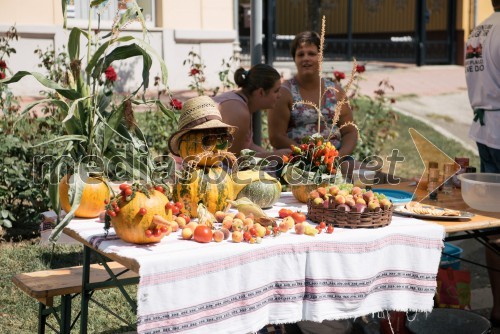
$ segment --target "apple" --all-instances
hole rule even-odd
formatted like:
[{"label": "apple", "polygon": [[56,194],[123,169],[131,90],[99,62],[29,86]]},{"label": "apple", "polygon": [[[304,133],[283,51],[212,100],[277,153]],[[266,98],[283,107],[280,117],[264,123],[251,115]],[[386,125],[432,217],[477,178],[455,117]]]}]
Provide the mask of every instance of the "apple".
[{"label": "apple", "polygon": [[336,196],[340,190],[337,185],[333,185],[329,188],[329,192],[332,196]]},{"label": "apple", "polygon": [[346,201],[344,196],[339,194],[335,196],[335,202],[337,205],[344,204],[345,204],[345,200]]},{"label": "apple", "polygon": [[190,240],[192,238],[193,234],[193,230],[191,228],[187,227],[186,227],[184,228],[183,228],[181,233],[182,239],[186,240]]},{"label": "apple", "polygon": [[303,234],[304,234],[305,230],[305,225],[302,223],[297,223],[299,224],[295,224],[295,233],[300,235]]},{"label": "apple", "polygon": [[231,236],[233,242],[238,243],[240,243],[243,239],[243,233],[240,231],[234,231]]},{"label": "apple", "polygon": [[220,242],[225,239],[224,233],[219,229],[220,230],[215,230],[213,233],[213,240],[216,242]]},{"label": "apple", "polygon": [[222,211],[216,211],[214,215],[216,220],[217,220],[218,223],[222,223],[225,217],[226,217],[226,213]]}]

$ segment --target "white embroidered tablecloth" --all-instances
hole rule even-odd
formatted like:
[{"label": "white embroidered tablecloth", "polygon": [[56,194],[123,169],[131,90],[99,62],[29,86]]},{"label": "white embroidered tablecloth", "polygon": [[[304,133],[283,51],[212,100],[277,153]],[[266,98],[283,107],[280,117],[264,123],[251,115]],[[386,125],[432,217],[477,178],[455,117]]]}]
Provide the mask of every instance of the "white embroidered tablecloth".
[{"label": "white embroidered tablecloth", "polygon": [[[346,229],[336,228],[333,234],[322,233],[315,236],[298,235],[291,231],[276,237],[265,237],[261,244],[234,243],[229,240],[218,243],[201,244],[194,241],[181,240],[180,233],[173,233],[155,245],[132,245],[117,239],[112,229],[107,239],[103,239],[103,225],[93,220],[75,219],[67,226],[100,250],[135,260],[140,264],[140,280],[138,292],[138,333],[246,333],[258,330],[267,324],[291,323],[301,320],[321,321],[327,319],[345,319],[387,310],[431,312],[444,233],[442,226],[415,219],[393,216],[391,224],[387,227],[372,229]],[[293,206],[306,212],[308,208],[294,200],[291,194],[285,192],[268,214],[276,217],[279,208]]]}]

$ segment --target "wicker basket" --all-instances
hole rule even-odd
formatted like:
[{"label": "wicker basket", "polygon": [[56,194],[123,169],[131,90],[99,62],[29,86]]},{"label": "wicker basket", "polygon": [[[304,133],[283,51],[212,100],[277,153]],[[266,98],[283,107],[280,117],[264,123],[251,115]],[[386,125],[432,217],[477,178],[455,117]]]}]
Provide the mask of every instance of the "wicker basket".
[{"label": "wicker basket", "polygon": [[389,225],[391,221],[394,206],[391,206],[390,209],[385,210],[381,210],[377,212],[368,212],[361,213],[340,211],[333,208],[333,202],[329,200],[329,207],[325,209],[324,205],[318,206],[313,205],[311,199],[308,202],[308,218],[314,222],[318,223],[323,221],[336,227],[347,228],[374,228],[383,227]]}]

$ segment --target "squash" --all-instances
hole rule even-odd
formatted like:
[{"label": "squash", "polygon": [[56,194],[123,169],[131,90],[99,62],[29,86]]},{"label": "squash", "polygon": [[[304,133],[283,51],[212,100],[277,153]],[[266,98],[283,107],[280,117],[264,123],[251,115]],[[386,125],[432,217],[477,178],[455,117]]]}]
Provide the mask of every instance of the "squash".
[{"label": "squash", "polygon": [[[98,217],[100,213],[104,210],[105,206],[104,202],[110,198],[110,193],[108,187],[104,181],[99,178],[89,177],[84,180],[85,185],[83,191],[81,201],[79,206],[75,213],[75,217],[88,218],[93,218]],[[60,203],[63,210],[70,213],[71,205],[69,195],[70,184],[75,176],[64,175],[59,184],[59,191]]]},{"label": "squash", "polygon": [[270,208],[280,197],[282,188],[279,181],[263,171],[253,170],[247,170],[245,171],[240,171],[234,174],[233,175],[233,191],[237,199],[244,197],[246,197],[262,208]]},{"label": "squash", "polygon": [[212,168],[197,168],[193,170],[183,170],[183,177],[178,179],[173,188],[173,197],[174,201],[182,201],[186,210],[188,211],[191,217],[197,217],[197,208],[200,201],[207,207],[208,211],[213,214],[217,211],[223,210],[227,205],[226,199],[233,199],[233,189],[230,175],[220,167],[214,167]]},{"label": "squash", "polygon": [[[204,149],[202,145],[202,140],[204,136],[211,133],[209,129],[205,132],[199,131],[192,131],[188,132],[182,136],[179,145],[179,154],[182,159],[186,162],[193,160],[199,155],[206,153],[212,153],[216,154],[222,152],[226,152],[228,149],[220,149],[214,148],[211,152]],[[223,160],[223,156],[213,156],[211,157],[205,157],[200,160],[197,165],[201,167],[205,166],[210,167],[219,165],[222,160]]]},{"label": "squash", "polygon": [[[116,215],[111,217],[111,221],[116,233],[123,241],[138,244],[159,242],[165,234],[146,236],[146,229],[151,231],[160,227],[153,222],[153,216],[158,215],[167,220],[167,216],[165,206],[169,201],[165,195],[157,190],[151,189],[147,197],[143,192],[135,191],[132,199],[128,202],[120,196],[118,202],[119,211]],[[141,208],[147,209],[145,214],[140,213]]]}]

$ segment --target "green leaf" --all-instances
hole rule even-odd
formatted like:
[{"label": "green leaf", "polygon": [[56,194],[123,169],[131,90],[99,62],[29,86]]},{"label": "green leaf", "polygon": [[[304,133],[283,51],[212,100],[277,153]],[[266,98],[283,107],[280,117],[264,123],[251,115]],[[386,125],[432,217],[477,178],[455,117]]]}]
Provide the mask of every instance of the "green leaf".
[{"label": "green leaf", "polygon": [[83,142],[87,141],[88,138],[86,136],[80,135],[65,135],[58,137],[44,142],[36,145],[30,146],[32,148],[37,147],[51,143],[55,143],[69,141],[76,141]]},{"label": "green leaf", "polygon": [[3,226],[7,228],[12,228],[12,224],[10,220],[6,219],[4,219],[3,222]]},{"label": "green leaf", "polygon": [[97,7],[102,4],[110,0],[93,0],[92,2],[91,0],[90,7]]},{"label": "green leaf", "polygon": [[115,39],[113,39],[102,44],[96,51],[93,55],[88,64],[85,70],[87,74],[91,74],[94,70],[97,64],[101,57],[105,52],[108,47],[115,43],[126,42],[127,42],[134,39],[134,37],[130,36],[125,36]]},{"label": "green leaf", "polygon": [[79,103],[84,101],[90,98],[93,98],[90,96],[85,96],[75,100],[71,105],[68,111],[68,113],[63,121],[63,123],[67,122],[68,121],[74,117],[74,113],[77,108],[79,105]]},{"label": "green leaf", "polygon": [[70,61],[77,60],[79,59],[80,47],[80,37],[81,31],[80,29],[75,27],[71,30],[68,41],[68,52],[70,60]]},{"label": "green leaf", "polygon": [[9,211],[4,209],[3,210],[2,208],[1,213],[2,218],[8,218],[9,216]]},{"label": "green leaf", "polygon": [[123,118],[124,109],[122,104],[119,108],[115,109],[108,118],[106,122],[107,126],[104,130],[103,152],[104,151],[105,151],[111,139],[112,139],[113,133],[116,133],[116,131],[120,125]]},{"label": "green leaf", "polygon": [[69,107],[68,106],[64,101],[57,99],[42,99],[44,100],[39,100],[31,103],[26,106],[23,110],[19,116],[24,117],[31,109],[40,104],[51,104],[55,105],[65,113],[66,113]]},{"label": "green leaf", "polygon": [[62,1],[62,5],[63,23],[63,28],[66,29],[67,27],[67,0],[60,0]]},{"label": "green leaf", "polygon": [[17,82],[23,78],[23,77],[31,75],[38,81],[47,88],[56,90],[60,94],[65,97],[72,100],[82,97],[77,91],[60,86],[59,84],[47,78],[43,74],[36,72],[20,71],[16,73],[12,77],[1,80],[0,79],[0,83],[7,84],[13,83]]},{"label": "green leaf", "polygon": [[142,48],[138,45],[134,43],[129,45],[121,46],[117,47],[112,51],[104,58],[99,60],[96,66],[93,71],[92,76],[97,79],[101,73],[101,71],[111,65],[112,62],[118,60],[122,60],[138,56],[142,56],[143,60],[143,69],[142,74],[143,82],[142,84],[146,90],[149,85],[149,79],[150,71],[152,64],[152,60],[148,53]]},{"label": "green leaf", "polygon": [[143,40],[138,40],[141,44],[142,47],[147,51],[151,53],[156,57],[159,62],[161,68],[162,76],[162,81],[165,85],[167,83],[168,75],[168,73],[167,68],[162,56],[160,56],[154,48],[149,44]]}]

